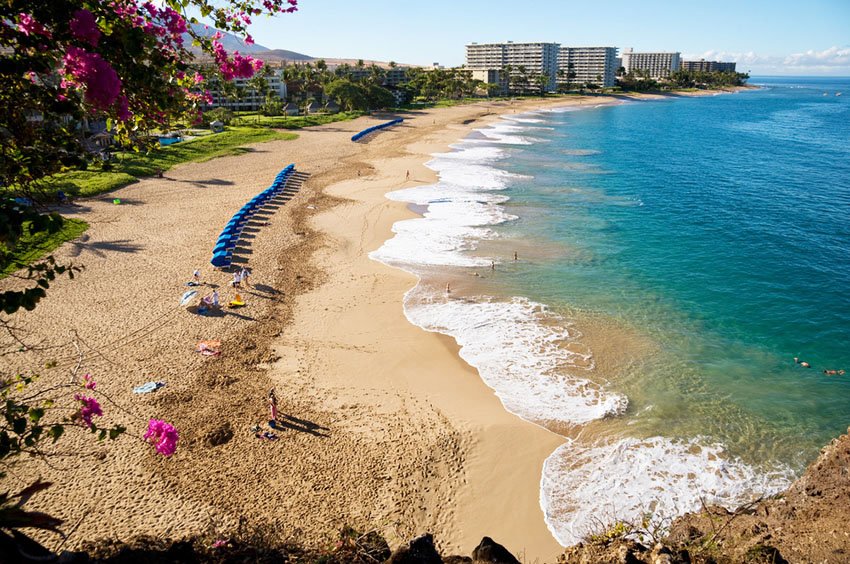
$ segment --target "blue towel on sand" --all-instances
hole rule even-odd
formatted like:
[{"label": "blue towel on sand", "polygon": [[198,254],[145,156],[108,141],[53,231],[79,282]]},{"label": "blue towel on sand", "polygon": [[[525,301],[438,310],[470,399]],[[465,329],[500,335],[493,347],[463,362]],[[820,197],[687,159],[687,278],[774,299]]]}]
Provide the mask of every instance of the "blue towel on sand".
[{"label": "blue towel on sand", "polygon": [[166,385],[166,382],[160,381],[152,381],[133,388],[133,393],[139,394],[143,394],[152,392]]}]

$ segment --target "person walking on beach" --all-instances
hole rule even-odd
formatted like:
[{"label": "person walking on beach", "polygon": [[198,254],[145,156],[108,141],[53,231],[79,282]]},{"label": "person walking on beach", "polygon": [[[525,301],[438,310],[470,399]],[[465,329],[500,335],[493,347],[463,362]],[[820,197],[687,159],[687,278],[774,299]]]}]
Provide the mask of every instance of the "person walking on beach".
[{"label": "person walking on beach", "polygon": [[234,288],[239,288],[241,284],[241,272],[234,272],[233,277],[233,281],[232,279],[231,286]]},{"label": "person walking on beach", "polygon": [[445,292],[447,295],[451,293],[450,285],[451,284],[447,282],[445,290]]},{"label": "person walking on beach", "polygon": [[406,180],[409,180],[410,176],[410,174],[409,170],[407,171],[406,172]]},{"label": "person walking on beach", "polygon": [[268,404],[270,411],[270,416],[272,421],[277,421],[278,415],[278,411],[277,400],[274,388],[272,388],[269,393],[267,398]]},{"label": "person walking on beach", "polygon": [[217,290],[217,289],[213,291],[212,298],[212,307],[217,309],[218,307],[219,309],[219,294]]},{"label": "person walking on beach", "polygon": [[518,254],[515,250],[514,255],[514,261],[517,261],[518,259]]},{"label": "person walking on beach", "polygon": [[244,266],[239,273],[240,277],[240,283],[244,282],[246,286],[250,286],[248,279],[250,275],[250,273]]},{"label": "person walking on beach", "polygon": [[494,271],[495,271],[496,267],[496,264],[494,260],[491,260],[491,270]]}]

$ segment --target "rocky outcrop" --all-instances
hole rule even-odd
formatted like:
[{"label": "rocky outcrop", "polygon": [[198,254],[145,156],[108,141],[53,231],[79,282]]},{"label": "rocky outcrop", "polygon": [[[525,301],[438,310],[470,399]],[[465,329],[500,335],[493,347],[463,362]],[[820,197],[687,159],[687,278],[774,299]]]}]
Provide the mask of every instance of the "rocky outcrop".
[{"label": "rocky outcrop", "polygon": [[845,434],[823,449],[818,458],[794,484],[784,493],[732,511],[716,506],[709,507],[700,512],[687,514],[673,521],[667,536],[651,550],[621,536],[614,538],[604,535],[566,550],[559,560],[562,564],[601,562],[668,564],[693,563],[799,563],[817,562],[843,564],[850,561],[850,434]]},{"label": "rocky outcrop", "polygon": [[442,564],[442,559],[434,545],[433,537],[430,533],[426,533],[410,541],[407,545],[403,545],[396,549],[387,561],[388,564]]},{"label": "rocky outcrop", "polygon": [[473,562],[479,563],[510,564],[519,564],[518,560],[502,545],[485,536],[476,548],[473,550],[472,557]]}]

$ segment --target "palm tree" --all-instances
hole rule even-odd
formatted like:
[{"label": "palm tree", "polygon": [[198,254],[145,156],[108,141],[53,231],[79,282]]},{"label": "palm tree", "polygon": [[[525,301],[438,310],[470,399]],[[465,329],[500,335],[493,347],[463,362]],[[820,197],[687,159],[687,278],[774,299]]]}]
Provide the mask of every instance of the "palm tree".
[{"label": "palm tree", "polygon": [[550,75],[546,72],[534,76],[534,80],[537,84],[540,91],[541,96],[545,95],[546,90],[550,82]]},{"label": "palm tree", "polygon": [[512,93],[514,88],[515,83],[513,75],[513,70],[514,70],[512,65],[508,64],[503,67],[503,69],[506,75],[507,79],[509,93]]}]

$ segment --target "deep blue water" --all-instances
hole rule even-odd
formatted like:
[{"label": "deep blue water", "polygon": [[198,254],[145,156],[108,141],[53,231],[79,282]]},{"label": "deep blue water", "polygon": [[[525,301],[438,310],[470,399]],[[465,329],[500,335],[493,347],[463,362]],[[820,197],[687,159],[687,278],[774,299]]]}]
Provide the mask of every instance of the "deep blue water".
[{"label": "deep blue water", "polygon": [[[497,166],[528,177],[509,186],[506,210],[520,219],[496,227],[504,239],[532,241],[558,258],[531,258],[513,267],[506,282],[511,291],[568,312],[579,311],[635,333],[649,344],[649,352],[602,375],[631,400],[627,420],[636,434],[678,437],[704,436],[725,443],[732,453],[759,463],[781,458],[798,468],[815,457],[818,448],[850,426],[850,79],[782,78],[751,79],[762,90],[700,98],[686,97],[637,102],[580,111],[534,114],[541,121],[526,133],[540,141],[510,150],[510,157]],[[845,376],[825,376],[825,369],[848,369]],[[794,356],[812,364],[809,370],[794,364]]]}]

